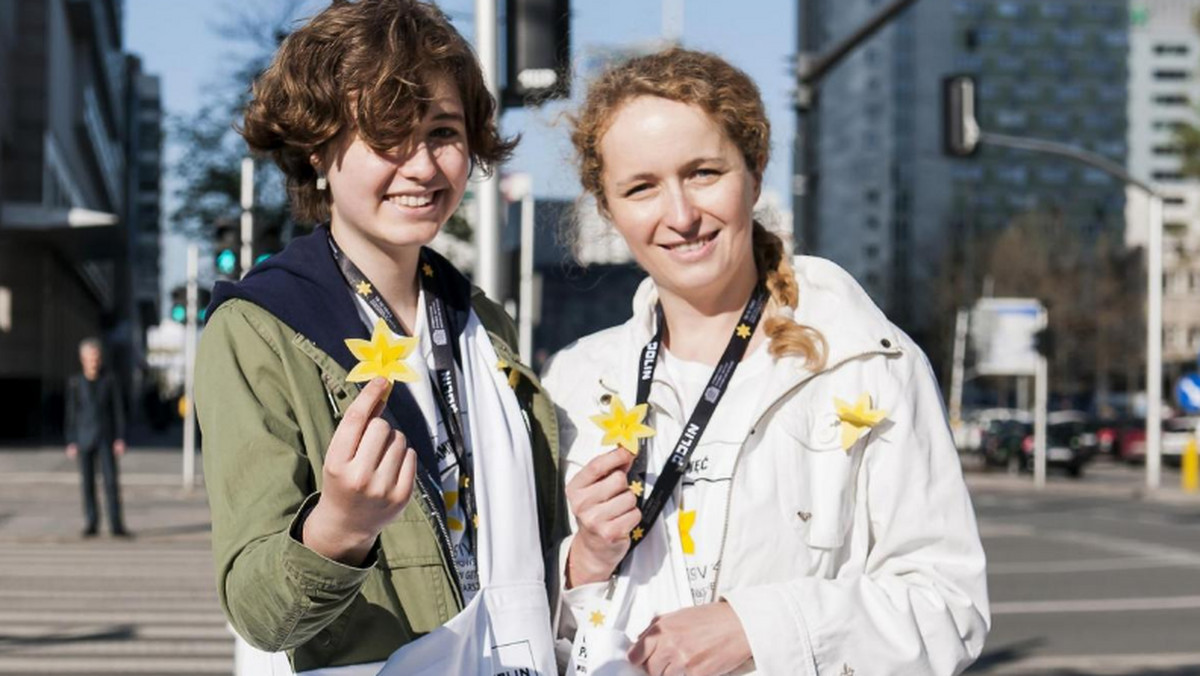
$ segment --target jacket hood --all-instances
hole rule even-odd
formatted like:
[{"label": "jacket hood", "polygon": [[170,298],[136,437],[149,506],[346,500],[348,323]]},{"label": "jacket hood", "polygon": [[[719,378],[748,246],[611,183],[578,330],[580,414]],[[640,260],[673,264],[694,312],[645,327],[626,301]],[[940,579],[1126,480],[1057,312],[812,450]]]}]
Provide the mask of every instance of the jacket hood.
[{"label": "jacket hood", "polygon": [[[308,235],[294,239],[284,250],[251,269],[239,282],[217,282],[206,315],[211,317],[221,304],[232,298],[244,299],[263,308],[293,329],[311,340],[349,372],[357,362],[344,343],[347,338],[369,338],[369,329],[363,325],[352,297],[327,241],[329,229],[324,223]],[[428,248],[422,248],[422,259],[435,268],[435,278],[441,280],[451,321],[457,335],[464,329],[470,309],[471,283],[440,255]]]}]

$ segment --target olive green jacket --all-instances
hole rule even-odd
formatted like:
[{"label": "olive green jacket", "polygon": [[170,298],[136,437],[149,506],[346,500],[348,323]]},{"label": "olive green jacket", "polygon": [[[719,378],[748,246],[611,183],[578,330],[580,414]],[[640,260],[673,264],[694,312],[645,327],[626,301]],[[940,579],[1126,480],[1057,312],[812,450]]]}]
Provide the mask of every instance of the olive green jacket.
[{"label": "olive green jacket", "polygon": [[[212,516],[212,539],[220,601],[235,630],[252,645],[266,651],[287,651],[296,671],[384,660],[397,648],[446,622],[463,607],[451,564],[446,558],[423,500],[415,499],[384,529],[368,561],[360,568],[332,561],[303,546],[292,534],[299,514],[320,497],[323,458],[339,420],[360,389],[346,382],[346,371],[327,354],[258,305],[236,297],[221,304],[209,319],[198,351],[195,399],[203,435],[204,472]],[[552,550],[565,523],[557,461],[557,430],[553,407],[536,378],[514,355],[515,331],[507,314],[475,288],[471,305],[491,338],[497,354],[509,367],[531,434],[539,513],[548,589],[557,589]]]}]

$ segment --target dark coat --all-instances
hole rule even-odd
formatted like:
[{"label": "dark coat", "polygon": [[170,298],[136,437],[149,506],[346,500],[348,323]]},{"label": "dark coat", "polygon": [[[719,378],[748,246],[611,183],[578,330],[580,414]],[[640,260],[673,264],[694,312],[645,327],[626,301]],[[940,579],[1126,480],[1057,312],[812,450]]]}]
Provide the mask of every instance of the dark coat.
[{"label": "dark coat", "polygon": [[81,374],[73,375],[68,382],[66,397],[65,428],[67,444],[78,444],[82,450],[88,450],[103,444],[109,444],[118,439],[125,439],[125,418],[123,400],[118,382],[111,373],[102,372],[92,384]]}]

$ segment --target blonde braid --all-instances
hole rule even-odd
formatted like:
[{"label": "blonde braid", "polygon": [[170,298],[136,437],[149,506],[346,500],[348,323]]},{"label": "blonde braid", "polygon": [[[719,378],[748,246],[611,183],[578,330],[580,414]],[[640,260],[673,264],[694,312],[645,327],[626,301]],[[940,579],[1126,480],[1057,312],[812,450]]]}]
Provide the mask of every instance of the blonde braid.
[{"label": "blonde braid", "polygon": [[799,291],[794,272],[780,237],[770,231],[756,220],[753,227],[753,254],[759,276],[772,297],[764,323],[764,331],[771,341],[769,349],[773,357],[799,356],[804,358],[810,370],[818,371],[823,368],[828,345],[819,331],[776,313],[778,309],[784,307],[794,310],[798,305]]}]

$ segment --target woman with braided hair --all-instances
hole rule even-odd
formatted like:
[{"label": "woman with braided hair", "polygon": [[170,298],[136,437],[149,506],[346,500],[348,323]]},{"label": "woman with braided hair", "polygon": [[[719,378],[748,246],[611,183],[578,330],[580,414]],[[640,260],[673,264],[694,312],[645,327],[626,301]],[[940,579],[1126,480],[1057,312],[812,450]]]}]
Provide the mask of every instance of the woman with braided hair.
[{"label": "woman with braided hair", "polygon": [[571,673],[884,675],[961,673],[980,653],[989,624],[983,550],[934,377],[920,348],[884,317],[850,275],[827,260],[786,256],[782,240],[753,218],[770,149],[769,126],[757,88],[745,74],[712,54],[674,48],[615,65],[592,84],[572,129],[583,185],[649,276],[634,297],[632,319],[581,340],[555,356],[544,382],[558,405],[572,535],[559,550],[563,585],[558,634],[573,639]]}]

